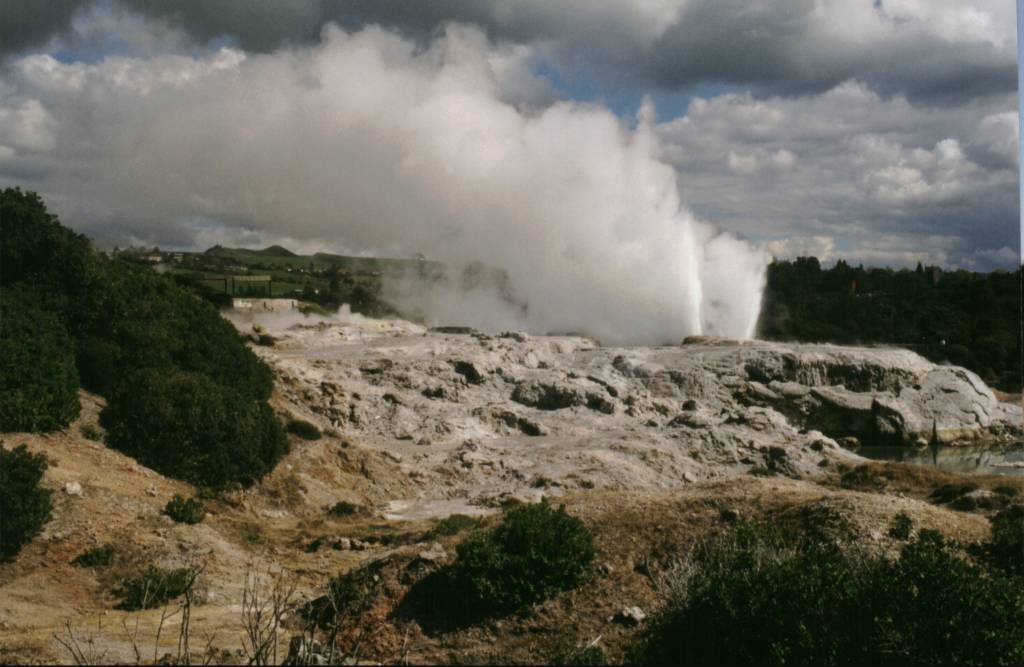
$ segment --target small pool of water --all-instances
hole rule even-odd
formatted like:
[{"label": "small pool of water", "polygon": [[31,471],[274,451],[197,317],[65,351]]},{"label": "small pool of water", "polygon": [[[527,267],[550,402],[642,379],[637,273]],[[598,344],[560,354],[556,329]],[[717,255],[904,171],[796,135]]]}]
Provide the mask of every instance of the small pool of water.
[{"label": "small pool of water", "polygon": [[877,460],[887,460],[924,465],[931,465],[947,471],[959,473],[992,474],[1024,477],[1024,444],[1010,447],[931,446],[922,448],[875,446],[865,446],[858,449],[856,453],[866,458]]}]

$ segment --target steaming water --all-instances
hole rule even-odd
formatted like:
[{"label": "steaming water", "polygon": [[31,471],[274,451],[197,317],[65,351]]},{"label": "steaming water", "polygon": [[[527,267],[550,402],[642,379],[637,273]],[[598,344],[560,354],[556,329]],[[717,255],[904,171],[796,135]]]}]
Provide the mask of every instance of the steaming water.
[{"label": "steaming water", "polygon": [[944,446],[922,448],[865,446],[858,449],[856,453],[869,459],[897,461],[937,467],[951,472],[962,473],[1008,475],[1024,477],[1024,447],[998,448],[980,447]]}]

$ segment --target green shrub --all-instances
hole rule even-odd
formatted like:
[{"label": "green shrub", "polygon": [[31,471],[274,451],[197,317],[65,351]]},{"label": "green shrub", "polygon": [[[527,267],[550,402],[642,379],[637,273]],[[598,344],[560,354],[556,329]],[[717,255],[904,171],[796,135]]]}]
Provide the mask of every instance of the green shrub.
[{"label": "green shrub", "polygon": [[302,608],[301,613],[305,619],[324,629],[330,628],[339,622],[340,617],[357,615],[366,609],[373,599],[372,591],[376,583],[375,578],[380,563],[355,568],[330,580],[326,594],[309,602]]},{"label": "green shrub", "polygon": [[632,652],[632,661],[657,664],[1014,664],[1024,659],[1024,591],[1021,580],[990,573],[963,559],[934,531],[922,530],[895,561],[866,554],[845,554],[836,548],[790,538],[768,527],[741,526],[724,538],[710,541],[699,549],[692,565],[692,574],[671,586],[664,605]]},{"label": "green shrub", "polygon": [[54,215],[50,214],[38,194],[14,188],[7,188],[0,191],[0,286],[7,287],[18,282],[30,283],[35,286],[45,286],[73,301],[82,295],[89,287],[90,264],[94,256],[87,238],[62,226]]},{"label": "green shrub", "polygon": [[280,425],[267,404],[237,393],[199,374],[175,370],[148,369],[130,374],[114,391],[107,406],[101,414],[101,422],[107,430],[107,440],[110,445],[163,474],[199,485],[222,488],[236,482],[248,486],[271,470],[287,450],[287,443]]},{"label": "green shrub", "polygon": [[83,424],[80,428],[80,432],[82,436],[90,440],[97,441],[101,441],[103,436],[100,430],[93,424]]},{"label": "green shrub", "polygon": [[47,306],[47,293],[20,284],[0,289],[0,413],[0,432],[20,431],[45,432],[65,427],[78,415],[80,407],[77,393],[79,382],[74,355],[74,344],[61,317]]},{"label": "green shrub", "polygon": [[897,540],[906,541],[910,539],[913,528],[913,520],[904,512],[900,512],[894,518],[888,533],[890,537]]},{"label": "green shrub", "polygon": [[197,573],[195,569],[187,568],[166,569],[150,565],[139,575],[123,579],[114,592],[120,599],[117,609],[129,611],[158,607],[173,599],[186,593],[193,584]]},{"label": "green shrub", "polygon": [[194,498],[187,499],[176,493],[166,505],[163,512],[175,522],[193,525],[200,523],[205,518],[206,510],[204,503],[198,499]]},{"label": "green shrub", "polygon": [[482,613],[511,611],[547,598],[557,592],[575,587],[582,581],[595,554],[592,536],[581,520],[567,514],[563,507],[555,510],[546,502],[511,509],[500,526],[491,530],[479,530],[469,535],[457,548],[457,559],[448,573],[453,595],[466,607]]},{"label": "green shrub", "polygon": [[1024,505],[1013,505],[997,513],[992,520],[992,537],[990,550],[996,564],[1004,569],[1024,575]]},{"label": "green shrub", "polygon": [[10,451],[0,448],[0,561],[12,558],[18,553],[22,546],[38,534],[51,515],[52,510],[51,491],[40,487],[40,482],[47,467],[47,463],[42,455],[31,454],[24,444]]},{"label": "green shrub", "polygon": [[318,440],[321,436],[321,431],[317,426],[307,421],[299,419],[291,419],[287,425],[287,431],[305,440]]},{"label": "green shrub", "polygon": [[114,560],[115,550],[113,545],[107,544],[88,549],[77,556],[72,562],[73,565],[80,567],[104,567],[110,565]]},{"label": "green shrub", "polygon": [[329,510],[329,514],[335,517],[343,517],[352,516],[362,511],[359,505],[346,501],[339,501]]}]

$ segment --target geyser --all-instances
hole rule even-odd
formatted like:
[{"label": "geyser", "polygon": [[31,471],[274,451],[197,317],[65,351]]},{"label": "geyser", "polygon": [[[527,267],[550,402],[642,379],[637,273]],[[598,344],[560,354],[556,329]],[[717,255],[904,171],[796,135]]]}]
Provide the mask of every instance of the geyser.
[{"label": "geyser", "polygon": [[257,227],[266,233],[388,255],[423,254],[456,269],[478,264],[501,271],[500,290],[493,281],[397,284],[394,293],[436,322],[465,323],[488,329],[518,326],[535,332],[570,331],[590,334],[608,343],[665,343],[697,332],[750,338],[757,320],[766,259],[759,250],[696,219],[680,202],[674,169],[659,160],[651,106],[644,104],[633,129],[601,106],[554,101],[544,80],[532,74],[533,59],[526,48],[494,46],[476,29],[452,25],[425,49],[377,27],[350,34],[329,26],[318,45],[253,56],[226,49],[198,59],[169,55],[140,59],[113,56],[92,64],[66,64],[40,54],[16,60],[18,86],[4,97],[6,106],[37,108],[50,150],[31,165],[48,174],[62,171],[61,152],[99,147],[94,178],[81,182],[72,219],[131,220],[158,241],[169,220],[214,220]]}]

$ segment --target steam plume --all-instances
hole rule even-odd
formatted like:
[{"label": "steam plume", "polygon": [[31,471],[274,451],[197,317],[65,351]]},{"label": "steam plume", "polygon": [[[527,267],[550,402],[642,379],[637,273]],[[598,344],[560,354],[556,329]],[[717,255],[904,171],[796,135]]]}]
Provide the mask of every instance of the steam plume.
[{"label": "steam plume", "polygon": [[96,178],[78,181],[76,216],[98,220],[123,219],[156,230],[170,219],[244,221],[274,234],[342,243],[350,249],[406,256],[420,253],[458,269],[479,262],[507,275],[506,298],[484,288],[396,292],[423,308],[430,319],[490,328],[517,326],[537,332],[578,331],[615,343],[664,343],[696,332],[751,337],[759,309],[766,257],[745,242],[718,234],[681,207],[674,170],[658,159],[658,145],[651,128],[653,112],[646,104],[631,130],[601,106],[548,102],[542,81],[531,75],[529,53],[520,48],[495,48],[478,30],[453,25],[426,50],[376,27],[351,34],[328,26],[319,45],[251,57],[228,49],[198,60],[169,55],[143,59],[111,57],[94,64],[62,64],[47,56],[29,56],[17,62],[18,84],[10,106],[38,108],[37,145],[57,147],[33,158],[43,170],[61,171],[60,152],[102,147],[95,159]]}]

